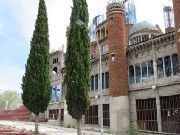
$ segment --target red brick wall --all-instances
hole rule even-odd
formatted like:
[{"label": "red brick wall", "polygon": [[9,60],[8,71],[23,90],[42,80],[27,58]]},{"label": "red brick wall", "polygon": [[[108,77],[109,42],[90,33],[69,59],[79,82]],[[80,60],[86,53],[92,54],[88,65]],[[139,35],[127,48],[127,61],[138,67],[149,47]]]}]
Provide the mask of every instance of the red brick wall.
[{"label": "red brick wall", "polygon": [[15,110],[1,110],[0,113],[0,120],[29,120],[31,117],[31,113],[28,109],[23,106]]},{"label": "red brick wall", "polygon": [[[127,72],[126,53],[126,48],[127,44],[126,35],[125,16],[124,13],[120,12],[121,11],[115,12],[117,11],[113,11],[108,13],[107,12],[108,24],[108,34],[109,54],[109,74],[110,96],[116,97],[117,96],[124,96],[128,95],[128,83]],[[114,52],[115,59],[116,60],[112,61],[112,55]]]},{"label": "red brick wall", "polygon": [[175,22],[175,26],[177,41],[177,47],[179,58],[179,62],[180,60],[180,32],[178,34],[178,29],[180,31],[180,0],[173,0],[174,12]]}]

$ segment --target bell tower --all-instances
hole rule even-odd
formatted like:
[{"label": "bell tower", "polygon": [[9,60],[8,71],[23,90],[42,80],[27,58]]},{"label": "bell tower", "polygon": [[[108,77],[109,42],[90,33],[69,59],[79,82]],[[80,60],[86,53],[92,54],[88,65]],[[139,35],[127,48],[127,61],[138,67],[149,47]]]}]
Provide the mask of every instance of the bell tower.
[{"label": "bell tower", "polygon": [[126,57],[126,45],[127,47],[126,33],[125,8],[124,3],[119,0],[110,0],[108,4],[106,9],[107,11],[106,16],[107,14],[108,26],[107,24],[108,30],[108,34],[109,54],[109,80],[110,108],[110,120],[111,118],[110,129],[111,129],[119,134],[125,134],[126,131],[129,126],[129,110],[128,89],[128,81]]}]

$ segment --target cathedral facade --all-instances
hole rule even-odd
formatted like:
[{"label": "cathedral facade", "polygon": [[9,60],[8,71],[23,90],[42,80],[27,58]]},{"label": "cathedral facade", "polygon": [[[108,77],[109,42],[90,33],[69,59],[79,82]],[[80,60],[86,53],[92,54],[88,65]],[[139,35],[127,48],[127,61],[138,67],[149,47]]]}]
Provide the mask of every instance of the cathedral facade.
[{"label": "cathedral facade", "polygon": [[[91,56],[90,93],[91,103],[87,113],[83,116],[82,123],[85,128],[93,128],[98,130],[100,123],[100,87],[102,87],[102,98],[103,124],[106,132],[114,133],[120,135],[124,135],[131,129],[138,134],[150,135],[153,134],[164,134],[169,133],[173,134],[180,133],[180,72],[179,68],[180,45],[180,0],[174,0],[174,8],[175,28],[169,30],[163,33],[160,28],[146,21],[133,24],[126,23],[125,12],[125,8],[124,3],[113,1],[109,2],[106,9],[106,15],[107,19],[96,26],[96,41],[91,42]],[[56,95],[54,99],[52,93],[52,101],[49,105],[47,112],[47,116],[50,120],[54,119],[68,125],[75,125],[75,121],[68,115],[65,97],[66,92],[65,85],[63,82],[64,72],[64,68],[62,63],[55,62],[56,58],[61,58],[61,51],[51,54],[52,67],[50,74],[52,73],[52,92]],[[99,65],[99,58],[100,54],[102,62],[101,65],[102,69],[101,78],[100,80]],[[54,84],[61,84],[55,87]],[[98,46],[100,46],[101,51],[99,51]]]}]

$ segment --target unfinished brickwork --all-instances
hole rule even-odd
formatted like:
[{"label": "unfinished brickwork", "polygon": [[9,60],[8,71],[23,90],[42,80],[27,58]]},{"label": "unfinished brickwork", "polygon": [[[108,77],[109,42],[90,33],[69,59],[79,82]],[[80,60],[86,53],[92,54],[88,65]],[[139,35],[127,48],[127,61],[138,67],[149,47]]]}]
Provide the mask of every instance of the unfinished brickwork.
[{"label": "unfinished brickwork", "polygon": [[176,38],[177,49],[178,51],[179,59],[180,61],[180,0],[173,0],[174,13],[175,23]]},{"label": "unfinished brickwork", "polygon": [[128,94],[128,83],[127,73],[126,54],[126,48],[127,44],[126,39],[126,32],[125,17],[124,6],[122,3],[118,3],[115,2],[111,3],[107,6],[107,10],[108,28],[108,34],[109,53],[109,63],[110,91],[110,96],[115,96],[113,97],[122,96],[127,96]]}]

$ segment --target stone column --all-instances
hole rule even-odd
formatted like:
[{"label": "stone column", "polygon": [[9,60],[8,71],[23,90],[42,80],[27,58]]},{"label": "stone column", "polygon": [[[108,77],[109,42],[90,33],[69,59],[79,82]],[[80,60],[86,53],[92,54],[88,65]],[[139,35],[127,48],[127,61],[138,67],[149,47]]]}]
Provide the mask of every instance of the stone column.
[{"label": "stone column", "polygon": [[154,45],[152,45],[153,51],[153,63],[154,77],[154,82],[156,86],[157,84],[158,77],[157,64],[157,53],[156,49]]},{"label": "stone column", "polygon": [[[162,123],[161,118],[160,103],[159,90],[157,87],[154,91],[156,96],[156,101],[157,115],[157,120],[158,128],[158,132],[162,132]],[[154,85],[158,86],[157,85],[158,78],[157,65],[157,51],[155,45],[152,45],[153,51],[153,62],[154,76]]]},{"label": "stone column", "polygon": [[162,123],[161,116],[160,103],[160,98],[158,94],[158,89],[155,89],[156,93],[156,100],[157,114],[157,120],[158,128],[158,132],[162,132]]}]

